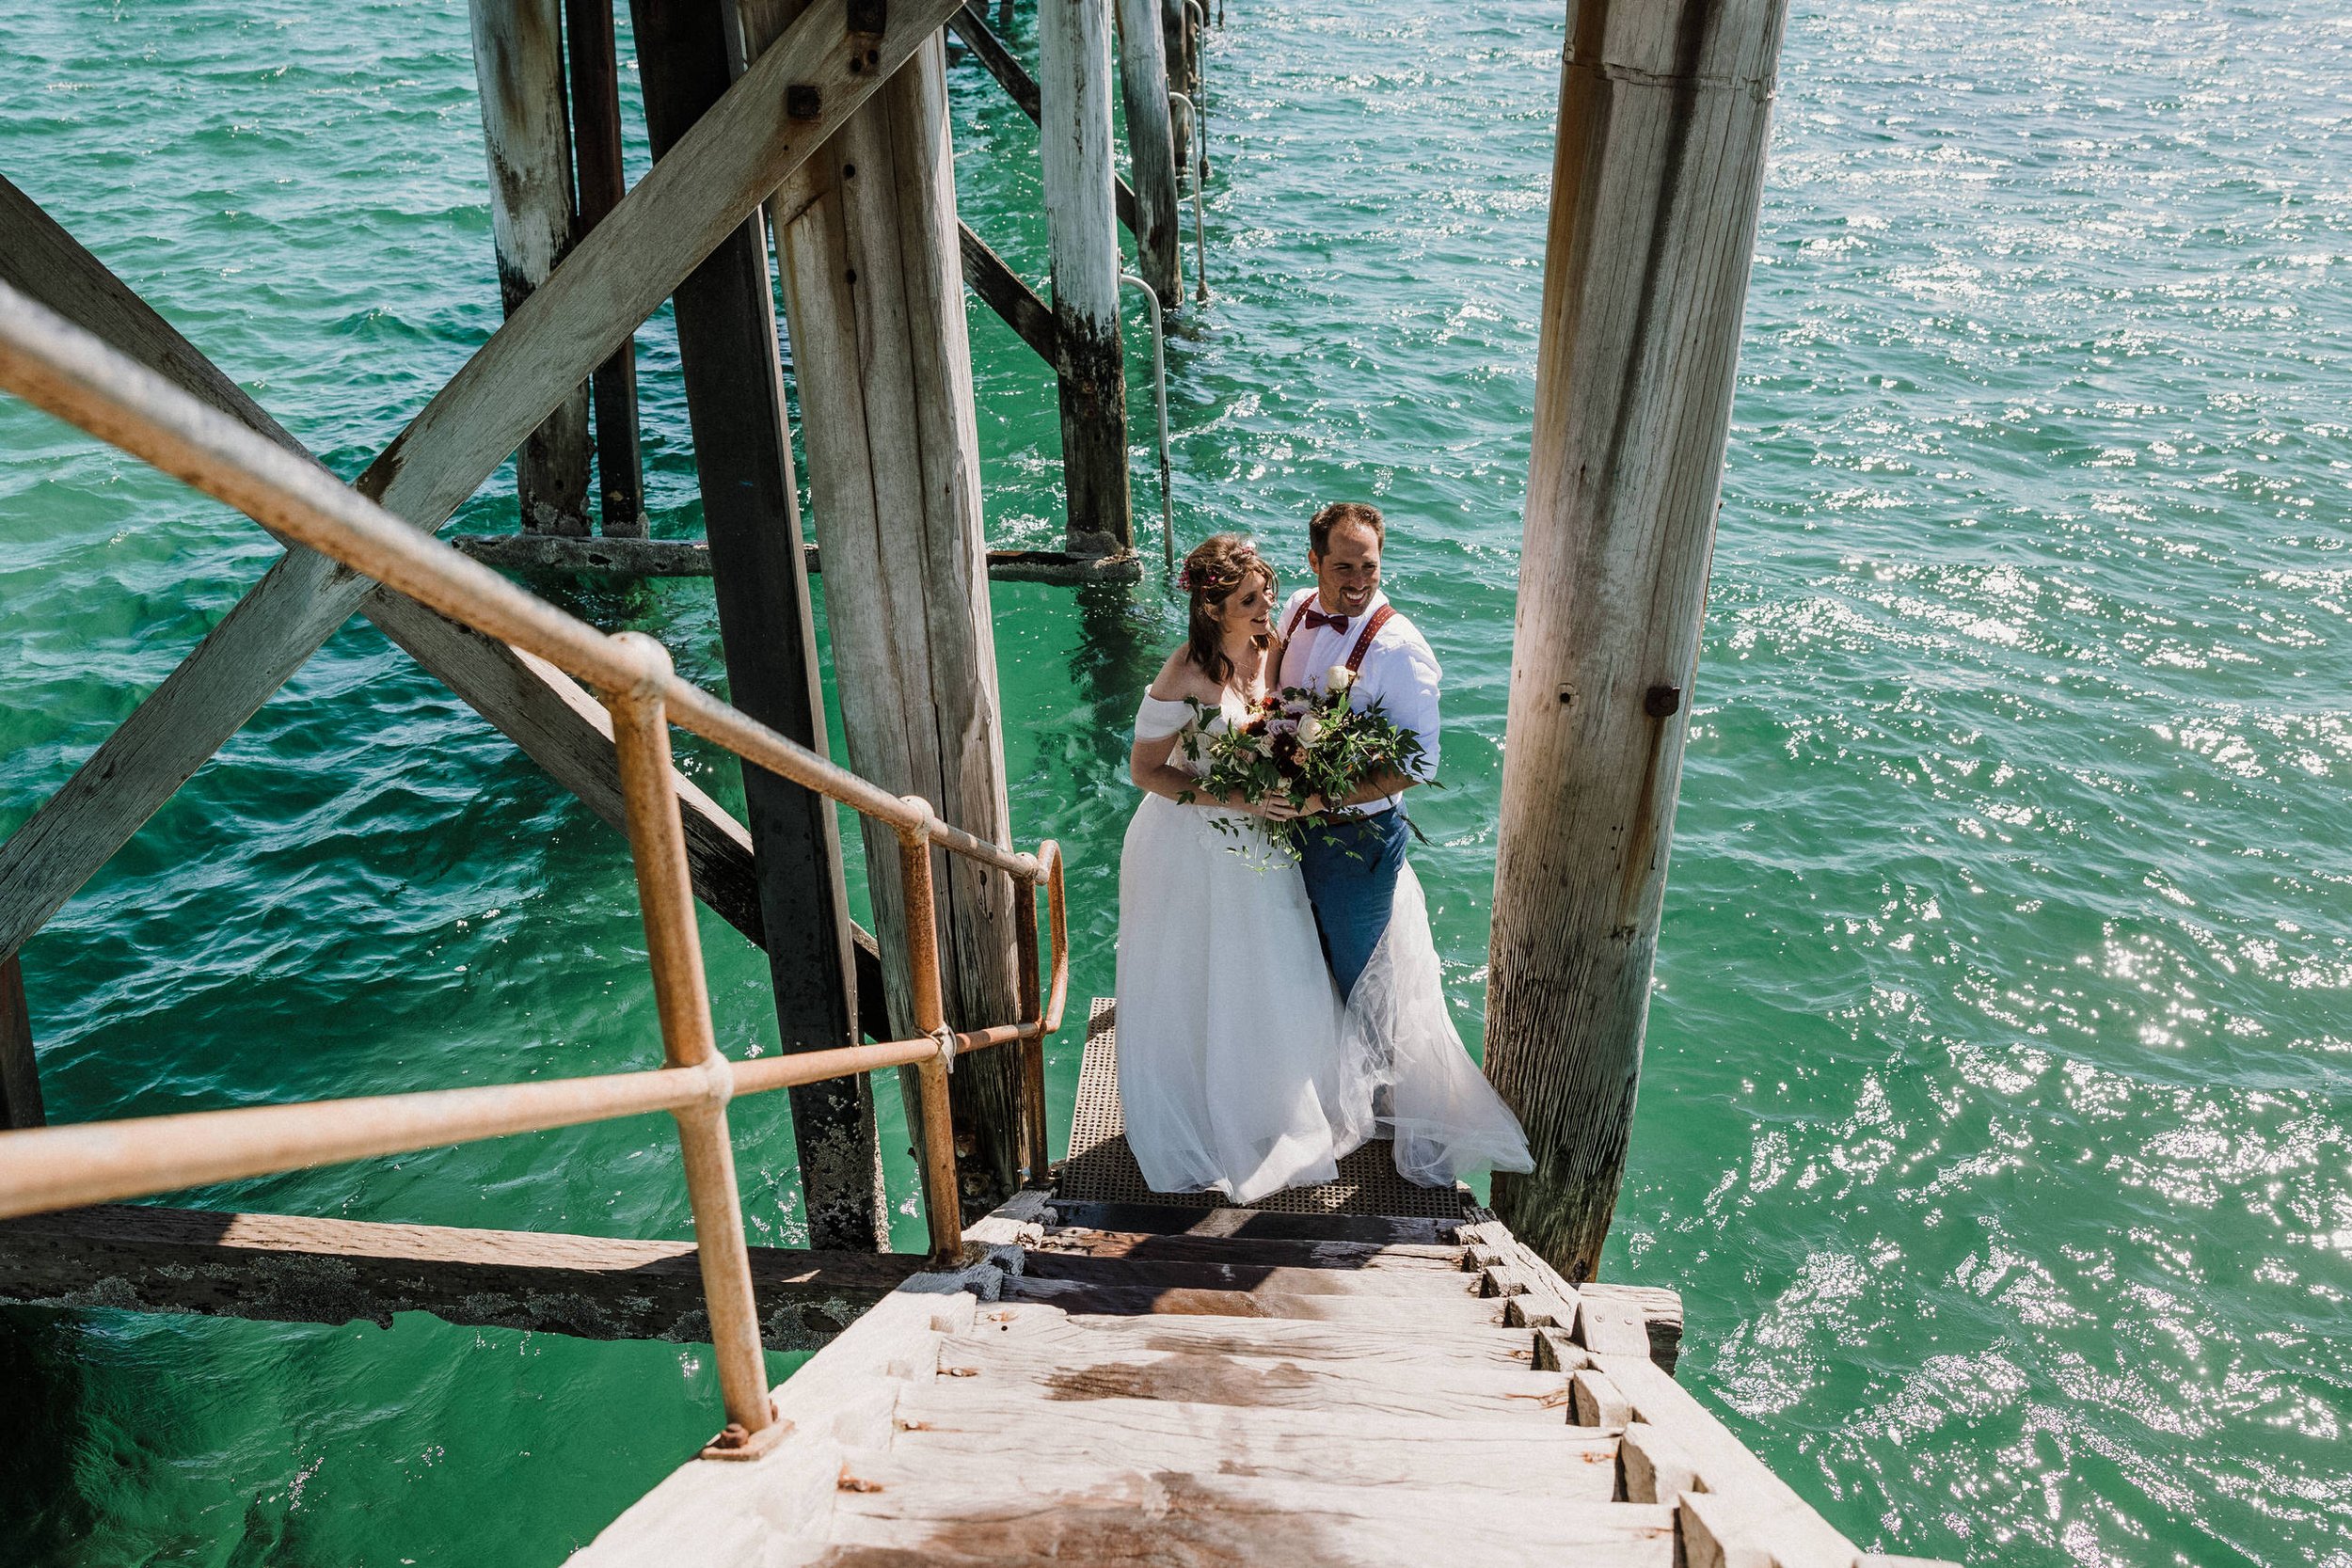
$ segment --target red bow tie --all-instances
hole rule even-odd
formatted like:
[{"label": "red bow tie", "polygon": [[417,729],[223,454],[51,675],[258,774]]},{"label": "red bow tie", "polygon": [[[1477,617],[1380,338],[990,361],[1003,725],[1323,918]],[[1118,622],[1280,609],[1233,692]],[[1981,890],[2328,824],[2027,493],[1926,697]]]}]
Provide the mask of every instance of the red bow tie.
[{"label": "red bow tie", "polygon": [[1335,631],[1345,632],[1350,619],[1344,615],[1327,615],[1311,608],[1304,615],[1303,626],[1306,629],[1311,630],[1327,626]]}]

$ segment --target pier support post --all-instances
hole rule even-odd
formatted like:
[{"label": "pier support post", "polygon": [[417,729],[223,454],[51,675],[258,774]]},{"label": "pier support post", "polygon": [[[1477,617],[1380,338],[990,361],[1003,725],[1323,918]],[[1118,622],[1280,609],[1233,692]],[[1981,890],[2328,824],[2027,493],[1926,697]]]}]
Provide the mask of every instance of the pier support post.
[{"label": "pier support post", "polygon": [[[1183,0],[1152,0],[1158,8],[1168,89],[1199,102],[1199,86],[1194,70],[1194,35],[1191,15]],[[1171,125],[1171,151],[1176,169],[1191,169],[1196,156],[1193,127],[1180,119]]]},{"label": "pier support post", "polygon": [[[577,188],[577,233],[583,237],[607,216],[626,194],[612,0],[564,0]],[[611,538],[646,537],[633,335],[595,372],[591,385],[602,532]]]},{"label": "pier support post", "polygon": [[1041,137],[1049,238],[1066,488],[1066,540],[1072,553],[1104,555],[1125,552],[1131,546],[1124,375],[1119,312],[1120,255],[1114,214],[1108,0],[1039,0]]},{"label": "pier support post", "polygon": [[[756,214],[729,235],[674,293],[675,314],[731,698],[737,707],[819,753],[826,752],[823,708],[763,228]],[[745,763],[746,801],[783,1049],[826,1049],[856,1043],[852,956],[840,847],[832,804],[812,791]],[[862,1075],[789,1090],[812,1247],[887,1247],[888,1228],[868,1078]],[[730,85],[732,8],[723,0],[630,0],[650,141],[658,159]]]},{"label": "pier support post", "polygon": [[[965,322],[943,39],[933,38],[834,135],[810,166],[810,182],[771,202],[801,411],[813,518],[820,545],[835,678],[851,768],[894,794],[926,799],[944,820],[995,843],[1010,840],[968,336]],[[947,1024],[973,1029],[1018,1015],[1012,888],[1006,875],[937,851],[937,942]],[[977,1218],[1019,1186],[1019,1055],[1002,1050],[971,1057],[948,1079],[965,1213]],[[903,850],[890,825],[866,820],[866,862],[894,1038],[920,1034],[902,885],[885,871]],[[740,0],[748,50],[755,54],[803,8],[803,0]]]},{"label": "pier support post", "polygon": [[1120,79],[1136,202],[1136,232],[1139,274],[1159,300],[1163,309],[1172,313],[1182,308],[1181,214],[1168,94],[1170,89],[1158,0],[1117,0]]},{"label": "pier support post", "polygon": [[1577,1283],[1593,1278],[1621,1181],[1635,1094],[1708,576],[1786,0],[1580,0],[1572,5],[1553,177],[1532,457],[1513,662],[1491,945],[1486,1069],[1526,1125],[1536,1170],[1494,1179],[1494,1208],[1512,1229]]},{"label": "pier support post", "polygon": [[[490,175],[492,226],[501,302],[510,316],[550,274],[572,244],[574,209],[558,0],[474,0],[470,8],[473,48]],[[516,457],[522,527],[526,531],[578,535],[589,532],[587,499],[591,455],[587,387],[583,384],[527,438]]]},{"label": "pier support post", "polygon": [[44,1126],[45,1116],[20,957],[12,953],[0,961],[0,1130]]}]

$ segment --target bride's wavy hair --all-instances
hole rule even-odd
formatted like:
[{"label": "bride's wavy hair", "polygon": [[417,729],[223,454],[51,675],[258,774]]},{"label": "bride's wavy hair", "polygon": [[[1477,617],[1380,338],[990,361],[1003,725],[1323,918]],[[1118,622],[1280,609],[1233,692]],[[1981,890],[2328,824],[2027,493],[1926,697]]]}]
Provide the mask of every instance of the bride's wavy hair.
[{"label": "bride's wavy hair", "polygon": [[1210,536],[1186,556],[1178,584],[1189,593],[1187,652],[1190,661],[1220,685],[1232,675],[1232,662],[1223,650],[1221,610],[1233,594],[1253,577],[1263,582],[1270,602],[1276,594],[1277,580],[1274,571],[1243,535],[1229,532]]}]

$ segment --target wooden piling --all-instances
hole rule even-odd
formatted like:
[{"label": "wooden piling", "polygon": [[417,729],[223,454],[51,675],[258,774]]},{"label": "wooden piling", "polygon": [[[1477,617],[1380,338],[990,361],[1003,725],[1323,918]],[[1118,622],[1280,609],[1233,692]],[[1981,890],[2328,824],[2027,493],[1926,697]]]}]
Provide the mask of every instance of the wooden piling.
[{"label": "wooden piling", "polygon": [[[933,38],[830,141],[811,166],[811,189],[781,195],[770,206],[787,309],[814,517],[825,562],[825,602],[850,767],[886,790],[932,801],[941,818],[993,842],[1010,837],[947,102],[945,42]],[[936,934],[949,1026],[1016,1016],[1012,890],[1004,874],[950,858],[943,867]],[[997,1052],[963,1062],[948,1081],[965,1210],[976,1216],[1001,1203],[1019,1183],[1019,1056]],[[895,1037],[919,1034],[907,910],[890,868],[900,849],[890,824],[865,822],[869,882]],[[801,9],[800,0],[740,0],[747,48],[755,53]]]},{"label": "wooden piling", "polygon": [[1136,198],[1136,232],[1139,274],[1167,312],[1181,309],[1181,214],[1169,105],[1168,67],[1157,0],[1116,0],[1120,79],[1131,165],[1131,180]]},{"label": "wooden piling", "polygon": [[[493,235],[502,307],[510,316],[551,273],[572,245],[574,206],[558,0],[474,0],[470,8],[474,55],[489,165]],[[524,531],[576,535],[589,532],[587,499],[592,451],[589,432],[588,388],[582,384],[525,441],[516,458],[521,517]]]},{"label": "wooden piling", "polygon": [[[731,697],[736,706],[821,754],[825,749],[823,706],[762,222],[755,214],[727,236],[675,292],[675,313]],[[828,1049],[855,1042],[853,970],[841,854],[832,806],[819,795],[746,763],[742,771],[783,1049]],[[888,1231],[868,1081],[863,1077],[793,1088],[793,1126],[813,1247],[886,1247]],[[722,0],[631,0],[649,137],[659,159],[729,87],[732,8]]]},{"label": "wooden piling", "polygon": [[[577,186],[576,233],[584,236],[618,204],[627,190],[623,162],[612,0],[564,0],[566,53],[570,70],[572,137]],[[646,533],[633,335],[596,370],[591,383],[600,518],[604,534],[616,538],[644,538]]]},{"label": "wooden piling", "polygon": [[[1195,58],[1193,23],[1183,0],[1157,0],[1168,89],[1197,100],[1199,86],[1193,67]],[[1181,171],[1191,170],[1196,154],[1193,128],[1180,119],[1171,124],[1171,152],[1175,167]]]},{"label": "wooden piling", "polygon": [[1043,178],[1049,233],[1066,489],[1066,537],[1073,553],[1121,554],[1131,547],[1129,480],[1126,448],[1124,368],[1119,326],[1120,254],[1114,219],[1108,0],[1040,0],[1038,18]]},{"label": "wooden piling", "polygon": [[1495,1177],[1494,1206],[1515,1231],[1578,1283],[1593,1277],[1624,1171],[1700,629],[1786,0],[1619,0],[1574,7],[1553,176],[1534,423],[1503,777],[1486,1051],[1486,1070],[1523,1120],[1538,1164],[1531,1175]]},{"label": "wooden piling", "polygon": [[45,1124],[45,1115],[20,956],[12,953],[0,961],[0,1129],[39,1127]]}]

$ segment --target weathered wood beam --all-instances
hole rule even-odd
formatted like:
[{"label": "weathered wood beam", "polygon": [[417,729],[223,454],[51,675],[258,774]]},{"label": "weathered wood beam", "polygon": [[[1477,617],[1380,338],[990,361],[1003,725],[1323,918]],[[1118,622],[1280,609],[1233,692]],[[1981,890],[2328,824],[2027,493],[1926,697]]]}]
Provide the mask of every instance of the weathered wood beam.
[{"label": "weathered wood beam", "polygon": [[1593,1278],[1620,1185],[1634,1101],[1706,591],[1786,0],[1623,0],[1576,8],[1561,94],[1494,902],[1486,1069],[1525,1125],[1537,1165],[1532,1175],[1497,1174],[1492,1206],[1518,1235],[1576,1283]]},{"label": "weathered wood beam", "polygon": [[[1042,125],[1041,89],[1016,55],[988,25],[976,4],[965,3],[948,21],[951,28],[1033,123]],[[1138,203],[1134,189],[1114,174],[1114,203],[1120,221],[1133,234],[1138,233]]]},{"label": "weathered wood beam", "polygon": [[[749,214],[675,291],[675,315],[731,701],[739,709],[822,755],[827,752],[824,705],[762,223]],[[745,763],[742,771],[780,1037],[784,1051],[845,1047],[857,1039],[853,959],[841,847],[832,801],[803,785]],[[811,1241],[823,1247],[886,1248],[889,1232],[870,1078],[861,1075],[792,1087],[792,1123]],[[648,133],[657,158],[690,134],[728,90],[735,10],[725,0],[630,0]]]},{"label": "weathered wood beam", "polygon": [[[561,671],[453,622],[404,596],[377,588],[358,606],[391,640],[487,719],[612,826],[623,827],[622,801],[604,706]],[[310,457],[298,441],[144,301],[18,189],[0,179],[0,277],[291,452]],[[755,942],[762,940],[747,832],[689,780],[675,773],[697,895]],[[41,893],[0,870],[0,953],[13,951],[56,908],[41,908]],[[67,788],[106,782],[84,769]],[[324,560],[298,546],[288,559]]]},{"label": "weathered wood beam", "polygon": [[[479,562],[507,570],[604,574],[617,577],[707,578],[713,574],[709,546],[702,540],[618,540],[503,535],[452,535],[448,543]],[[1071,583],[1136,580],[1140,570],[1134,558],[1077,556],[1064,551],[995,549],[987,552],[988,574],[992,579]],[[803,553],[809,574],[821,572],[821,555],[817,544],[803,542]]]},{"label": "weathered wood beam", "polygon": [[[989,594],[977,423],[963,293],[943,39],[927,45],[830,142],[814,165],[816,198],[792,215],[772,214],[815,519],[828,561],[825,604],[850,768],[895,794],[926,799],[944,820],[992,842],[1010,840],[1001,709]],[[1011,882],[1002,874],[945,855],[934,864],[936,947],[948,1025],[983,1028],[1020,1016]],[[983,1216],[1021,1186],[1020,1053],[1000,1051],[962,1063],[948,1081],[964,1218]],[[876,932],[882,948],[892,1026],[919,1036],[909,965],[911,919],[895,867],[902,851],[891,827],[868,821],[864,832]],[[798,8],[798,0],[739,0],[749,47],[756,49]],[[907,1095],[910,1117],[921,1141],[920,1096]]]},{"label": "weathered wood beam", "polygon": [[1169,98],[1169,87],[1158,0],[1116,0],[1120,73],[1136,204],[1129,227],[1136,241],[1138,272],[1168,313],[1180,309],[1184,298],[1181,277],[1181,220]]},{"label": "weathered wood beam", "polygon": [[[389,1328],[395,1312],[424,1311],[453,1323],[553,1333],[585,1338],[707,1342],[708,1336],[696,1250],[691,1243],[107,1205],[0,1222],[0,1304],[68,1308],[87,1306],[328,1324],[368,1320]],[[750,1258],[764,1341],[771,1351],[807,1350],[822,1344],[925,1264],[917,1256],[751,1247]]]},{"label": "weathered wood beam", "polygon": [[[1163,42],[1163,52],[1169,89],[1199,104],[1200,84],[1195,68],[1197,61],[1197,34],[1184,0],[1157,0]],[[1181,116],[1175,116],[1171,127],[1171,151],[1176,167],[1197,181],[1200,172],[1194,166],[1199,150],[1195,145],[1196,127]]]},{"label": "weathered wood beam", "polygon": [[[489,168],[494,248],[502,306],[509,316],[551,274],[574,240],[574,204],[558,0],[471,0],[471,37]],[[573,389],[524,441],[516,461],[521,523],[526,531],[578,535],[589,532],[588,496],[592,452],[586,383]]]},{"label": "weathered wood beam", "polygon": [[46,1119],[20,956],[11,954],[0,961],[0,1128],[12,1129],[42,1126]]},{"label": "weathered wood beam", "polygon": [[1126,552],[1132,542],[1123,352],[1120,329],[1120,251],[1110,206],[1113,187],[1109,15],[1102,0],[1041,0],[1039,15],[1042,108],[1041,138],[1050,246],[1066,500],[1066,545],[1073,554]]},{"label": "weathered wood beam", "polygon": [[[580,381],[585,380],[716,245],[942,24],[954,0],[898,0],[883,35],[850,35],[845,0],[820,0],[639,183],[372,464],[358,487],[396,514],[436,531]],[[358,610],[372,585],[307,550],[284,556],[53,797],[0,849],[0,952],[14,951]],[[810,88],[822,106],[812,120],[788,118],[786,86]]]},{"label": "weathered wood beam", "polygon": [[959,245],[963,277],[977,295],[993,309],[1003,321],[1050,366],[1057,360],[1057,341],[1053,312],[974,230],[959,222]]},{"label": "weathered wood beam", "polygon": [[[626,194],[612,0],[564,0],[578,233],[584,234],[607,217]],[[610,538],[644,538],[646,532],[633,336],[625,341],[595,372],[591,385],[602,531]]]}]

